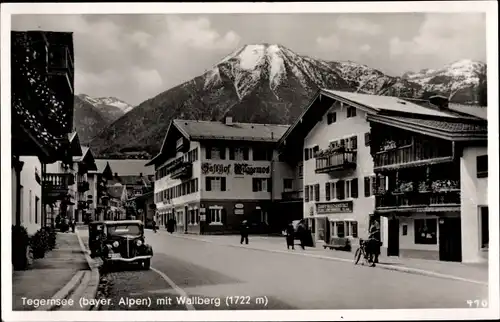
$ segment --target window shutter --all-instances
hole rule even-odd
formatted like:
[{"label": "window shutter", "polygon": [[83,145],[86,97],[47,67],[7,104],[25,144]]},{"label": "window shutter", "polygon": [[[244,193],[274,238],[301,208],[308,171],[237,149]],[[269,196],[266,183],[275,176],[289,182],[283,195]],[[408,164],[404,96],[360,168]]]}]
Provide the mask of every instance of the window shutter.
[{"label": "window shutter", "polygon": [[212,147],[208,146],[205,148],[206,154],[206,159],[211,159],[211,148]]},{"label": "window shutter", "polygon": [[308,149],[306,149],[308,148],[304,149],[304,158],[306,161],[310,159],[309,158]]},{"label": "window shutter", "polygon": [[231,160],[235,160],[235,148],[231,147],[229,149],[229,159]]},{"label": "window shutter", "polygon": [[377,177],[373,176],[371,178],[371,194],[374,195],[376,194],[376,178]]},{"label": "window shutter", "polygon": [[267,192],[272,192],[272,182],[271,178],[267,178]]},{"label": "window shutter", "polygon": [[357,136],[353,136],[351,139],[351,149],[356,150],[357,148]]},{"label": "window shutter", "polygon": [[315,201],[320,201],[320,186],[319,184],[315,184],[314,189],[315,189],[314,191],[315,197]]},{"label": "window shutter", "polygon": [[329,201],[330,199],[330,183],[328,182],[326,183],[325,184],[325,197],[326,201]]},{"label": "window shutter", "polygon": [[221,147],[220,149],[219,147],[220,155],[221,160],[224,160],[225,158],[226,153],[226,149],[225,147]]},{"label": "window shutter", "polygon": [[211,191],[211,178],[209,177],[207,177],[205,178],[206,182],[206,186],[205,190],[207,191]]},{"label": "window shutter", "polygon": [[225,177],[221,177],[220,179],[221,183],[221,191],[226,191],[226,179]]},{"label": "window shutter", "polygon": [[244,149],[243,147],[243,156],[244,160],[249,160],[249,149],[245,147]]},{"label": "window shutter", "polygon": [[365,146],[369,146],[370,144],[370,132],[366,132],[365,135]]},{"label": "window shutter", "polygon": [[309,186],[306,185],[304,188],[304,196],[305,202],[309,202]]},{"label": "window shutter", "polygon": [[221,209],[221,222],[224,224],[226,224],[227,220],[227,212],[225,208]]},{"label": "window shutter", "polygon": [[337,199],[342,200],[345,198],[345,181],[341,180],[340,179],[337,183],[336,191],[337,193]]},{"label": "window shutter", "polygon": [[359,189],[358,188],[358,178],[355,178],[351,180],[351,197],[354,198],[358,198]]},{"label": "window shutter", "polygon": [[207,223],[211,223],[211,209],[210,209],[207,207],[205,211],[206,217],[205,215],[206,221]]},{"label": "window shutter", "polygon": [[257,192],[258,190],[258,178],[252,178],[252,190],[253,192]]},{"label": "window shutter", "polygon": [[365,197],[369,197],[372,188],[370,184],[370,177],[364,177],[364,195]]}]

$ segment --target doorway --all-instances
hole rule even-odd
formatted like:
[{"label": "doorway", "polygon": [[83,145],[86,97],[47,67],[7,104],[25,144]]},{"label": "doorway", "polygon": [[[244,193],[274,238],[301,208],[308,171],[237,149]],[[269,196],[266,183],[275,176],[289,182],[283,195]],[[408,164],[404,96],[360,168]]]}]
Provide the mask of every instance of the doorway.
[{"label": "doorway", "polygon": [[189,220],[188,216],[189,212],[188,213],[188,208],[186,205],[184,208],[184,232],[187,233],[188,231],[188,226]]},{"label": "doorway", "polygon": [[454,217],[452,218],[439,218],[439,257],[441,261],[446,261],[461,262],[462,258],[461,243],[461,217]]},{"label": "doorway", "polygon": [[387,252],[387,256],[399,256],[399,220],[397,219],[389,219],[388,224],[388,239]]},{"label": "doorway", "polygon": [[327,216],[325,219],[325,242],[326,244],[330,244],[331,236],[331,224]]},{"label": "doorway", "polygon": [[489,245],[489,210],[487,206],[481,206],[480,209],[480,233],[481,249],[488,249]]}]

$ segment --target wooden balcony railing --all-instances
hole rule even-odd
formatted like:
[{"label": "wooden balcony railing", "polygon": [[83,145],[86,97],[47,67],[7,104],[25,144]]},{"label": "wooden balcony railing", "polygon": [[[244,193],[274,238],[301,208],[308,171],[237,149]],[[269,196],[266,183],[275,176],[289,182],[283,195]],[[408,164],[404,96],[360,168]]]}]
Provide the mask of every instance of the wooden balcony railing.
[{"label": "wooden balcony railing", "polygon": [[447,191],[445,192],[423,192],[401,193],[389,193],[382,195],[378,195],[375,197],[376,211],[380,212],[389,211],[403,211],[414,210],[417,208],[425,208],[432,207],[430,208],[443,207],[460,207],[461,202],[460,197],[460,191]]},{"label": "wooden balcony railing", "polygon": [[54,174],[48,173],[44,175],[42,181],[45,195],[49,197],[58,197],[64,194],[68,194],[69,186],[74,184],[74,176],[71,174]]},{"label": "wooden balcony railing", "polygon": [[452,161],[453,156],[449,149],[433,145],[429,145],[424,148],[418,148],[414,145],[410,145],[401,147],[386,151],[376,152],[374,156],[374,170],[381,169],[388,166],[407,165],[422,163],[426,163],[426,161],[432,161],[437,159],[441,159],[444,161]]},{"label": "wooden balcony railing", "polygon": [[192,174],[192,164],[187,162],[183,162],[183,163],[176,167],[176,169],[172,171],[170,176],[171,176],[172,179],[187,178],[191,176]]},{"label": "wooden balcony railing", "polygon": [[290,191],[282,192],[282,200],[302,200],[303,198],[303,190],[299,190],[301,191]]},{"label": "wooden balcony railing", "polygon": [[357,155],[356,151],[331,151],[333,152],[324,153],[321,155],[316,157],[316,173],[326,173],[338,170],[355,169],[357,161]]}]

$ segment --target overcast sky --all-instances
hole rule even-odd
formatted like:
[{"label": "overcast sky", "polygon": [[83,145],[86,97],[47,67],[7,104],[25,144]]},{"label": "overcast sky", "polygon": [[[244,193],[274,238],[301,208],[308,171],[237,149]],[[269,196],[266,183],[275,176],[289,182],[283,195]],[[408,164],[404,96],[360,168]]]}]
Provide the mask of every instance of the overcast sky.
[{"label": "overcast sky", "polygon": [[399,76],[406,71],[416,71],[426,68],[438,68],[448,63],[464,58],[486,62],[485,15],[473,13],[455,14],[394,13],[346,14],[329,13],[325,14],[232,14],[188,15],[28,15],[12,16],[12,29],[17,30],[38,29],[74,32],[75,54],[75,88],[77,93],[85,93],[92,96],[114,96],[135,105],[168,89],[201,74],[238,47],[254,43],[279,43],[300,54],[330,60],[353,60],[381,70],[386,73]]}]

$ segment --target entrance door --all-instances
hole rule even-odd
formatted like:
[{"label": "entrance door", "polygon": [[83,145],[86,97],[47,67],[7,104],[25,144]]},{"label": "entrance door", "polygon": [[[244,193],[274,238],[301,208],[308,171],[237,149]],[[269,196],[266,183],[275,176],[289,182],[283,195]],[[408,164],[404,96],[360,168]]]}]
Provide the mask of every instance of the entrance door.
[{"label": "entrance door", "polygon": [[325,243],[328,244],[330,243],[331,235],[331,226],[330,222],[328,218],[325,218]]},{"label": "entrance door", "polygon": [[388,222],[388,238],[387,255],[390,256],[399,256],[399,220],[397,219],[390,219]]},{"label": "entrance door", "polygon": [[439,218],[439,256],[441,261],[448,261],[461,262],[462,257],[461,250],[461,220],[459,216],[454,218]]},{"label": "entrance door", "polygon": [[185,206],[184,211],[184,232],[187,233],[188,231],[188,221],[189,223],[188,217],[189,215],[188,208],[189,207]]},{"label": "entrance door", "polygon": [[489,245],[489,220],[488,216],[489,214],[488,207],[480,207],[480,220],[481,226],[480,224],[481,229],[480,233],[481,239],[481,249],[487,249]]}]

